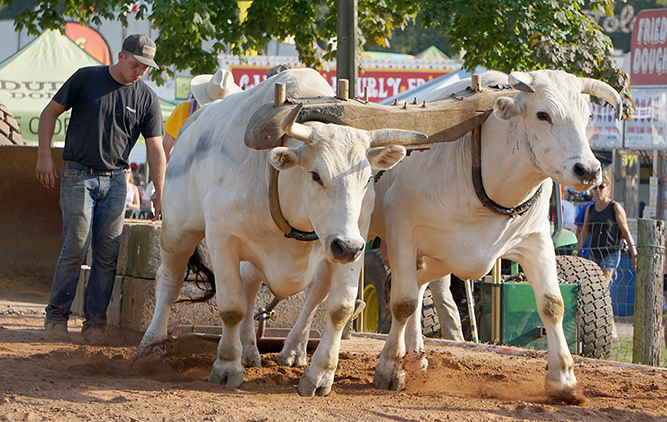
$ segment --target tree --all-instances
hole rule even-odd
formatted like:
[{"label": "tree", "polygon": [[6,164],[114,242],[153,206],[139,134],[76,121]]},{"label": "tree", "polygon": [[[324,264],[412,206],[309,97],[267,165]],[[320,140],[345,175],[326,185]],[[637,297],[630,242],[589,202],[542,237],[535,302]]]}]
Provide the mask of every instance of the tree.
[{"label": "tree", "polygon": [[[478,65],[503,71],[524,70],[539,68],[561,69],[580,75],[604,80],[621,92],[628,107],[632,107],[627,77],[611,58],[612,48],[610,40],[593,20],[582,12],[583,0],[421,0],[358,0],[358,19],[361,44],[387,46],[393,29],[405,27],[420,12],[421,22],[424,27],[436,29],[440,34],[449,37],[453,53],[465,49],[465,65],[469,70]],[[156,40],[159,53],[155,59],[168,76],[190,68],[193,74],[214,72],[218,65],[217,56],[221,53],[241,55],[250,50],[262,51],[271,39],[283,40],[293,36],[302,62],[307,66],[320,67],[322,60],[335,58],[337,0],[254,0],[248,10],[247,19],[240,21],[237,0],[146,0],[138,7],[137,18],[148,18],[161,33]],[[67,20],[99,23],[102,18],[125,20],[135,0],[84,0],[77,2],[54,0],[37,0],[36,8],[26,10],[15,18],[16,27],[35,35],[46,29],[63,29]],[[613,0],[590,0],[590,8],[612,14]],[[202,48],[203,41],[213,41],[212,47],[206,50]],[[0,0],[0,6],[11,5],[15,0]],[[160,83],[163,75],[156,73],[152,77]]]},{"label": "tree", "polygon": [[[477,66],[508,72],[515,70],[530,70],[539,68],[564,70],[574,74],[606,81],[621,94],[626,114],[634,108],[630,95],[628,78],[612,57],[613,48],[610,40],[590,16],[585,15],[582,10],[583,0],[499,0],[492,2],[485,0],[442,0],[437,2],[437,7],[424,8],[421,12],[424,27],[436,27],[439,32],[450,37],[453,53],[464,51],[465,68],[473,69]],[[590,7],[593,11],[602,10],[608,15],[612,14],[613,0],[590,0]]]}]

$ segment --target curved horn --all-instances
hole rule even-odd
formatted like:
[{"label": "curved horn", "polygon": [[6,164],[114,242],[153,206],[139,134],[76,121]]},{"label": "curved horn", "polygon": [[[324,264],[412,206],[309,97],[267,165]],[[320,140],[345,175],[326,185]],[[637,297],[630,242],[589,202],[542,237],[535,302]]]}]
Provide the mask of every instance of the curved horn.
[{"label": "curved horn", "polygon": [[312,134],[313,132],[311,128],[296,122],[297,117],[303,106],[303,103],[299,103],[284,119],[282,123],[282,127],[284,131],[287,135],[292,137],[302,142],[307,143],[312,143]]},{"label": "curved horn", "polygon": [[532,77],[530,74],[523,72],[511,72],[508,76],[508,81],[511,87],[518,90],[526,92],[531,93],[535,92],[535,89],[530,85],[532,82]]},{"label": "curved horn", "polygon": [[621,120],[622,110],[623,110],[621,97],[616,90],[606,83],[601,81],[589,78],[579,77],[582,86],[581,91],[582,93],[592,95],[605,100],[610,104],[615,107],[617,120]]},{"label": "curved horn", "polygon": [[392,129],[382,129],[378,130],[368,131],[371,138],[370,148],[393,145],[402,145],[404,146],[409,145],[424,144],[429,137],[423,133],[404,130]]}]

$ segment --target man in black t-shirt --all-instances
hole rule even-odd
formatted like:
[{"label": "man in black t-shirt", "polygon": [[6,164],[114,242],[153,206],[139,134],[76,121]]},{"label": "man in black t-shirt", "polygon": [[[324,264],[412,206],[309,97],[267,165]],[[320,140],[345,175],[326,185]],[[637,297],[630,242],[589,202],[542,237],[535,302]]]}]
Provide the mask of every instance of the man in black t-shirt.
[{"label": "man in black t-shirt", "polygon": [[155,220],[160,214],[166,160],[161,141],[163,133],[163,121],[157,96],[140,78],[145,75],[149,67],[159,68],[154,62],[155,44],[148,36],[136,34],[126,38],[115,65],[82,68],[69,78],[42,112],[38,128],[39,148],[36,173],[39,181],[47,188],[54,188],[57,170],[51,156],[51,142],[57,118],[68,109],[72,110],[64,147],[60,199],[63,218],[63,244],[54,275],[45,324],[48,336],[57,340],[68,340],[67,324],[79,279],[80,268],[92,243],[92,261],[89,279],[85,290],[84,321],[82,335],[87,342],[96,344],[105,343],[106,312],[112,293],[122,230],[127,188],[123,169],[129,168],[129,155],[140,134],[145,138],[148,162],[156,193]]}]

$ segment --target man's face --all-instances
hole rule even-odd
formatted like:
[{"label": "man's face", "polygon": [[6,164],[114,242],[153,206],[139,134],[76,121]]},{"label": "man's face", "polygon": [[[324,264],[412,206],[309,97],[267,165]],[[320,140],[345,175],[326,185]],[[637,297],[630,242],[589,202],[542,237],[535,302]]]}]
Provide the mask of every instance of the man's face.
[{"label": "man's face", "polygon": [[121,78],[123,79],[125,84],[130,84],[135,82],[145,75],[148,70],[149,66],[141,63],[131,54],[123,50],[119,56]]}]

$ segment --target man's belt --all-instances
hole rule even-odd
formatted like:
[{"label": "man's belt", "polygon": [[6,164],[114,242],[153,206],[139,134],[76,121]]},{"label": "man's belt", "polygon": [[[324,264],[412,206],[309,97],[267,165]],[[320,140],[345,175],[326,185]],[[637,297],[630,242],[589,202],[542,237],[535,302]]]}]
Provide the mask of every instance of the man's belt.
[{"label": "man's belt", "polygon": [[98,170],[77,162],[71,161],[64,161],[64,168],[68,168],[82,170],[90,174],[98,176],[115,176],[122,173],[123,171],[122,169],[116,170]]}]

